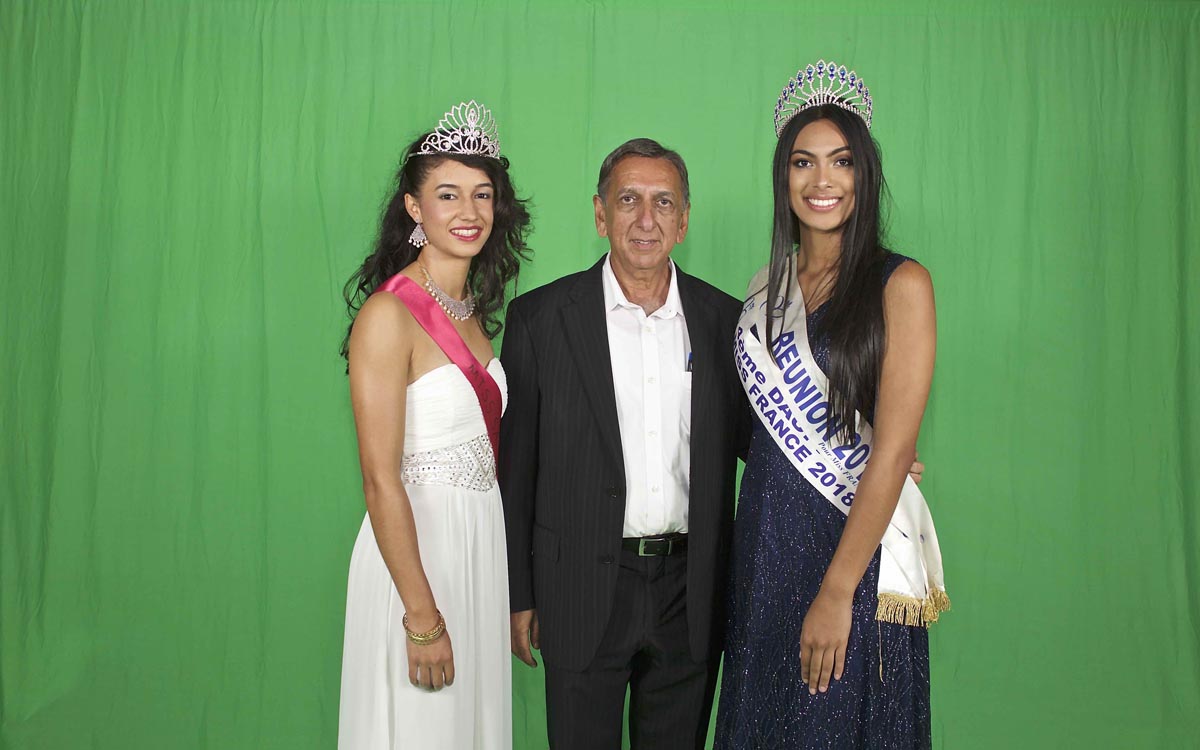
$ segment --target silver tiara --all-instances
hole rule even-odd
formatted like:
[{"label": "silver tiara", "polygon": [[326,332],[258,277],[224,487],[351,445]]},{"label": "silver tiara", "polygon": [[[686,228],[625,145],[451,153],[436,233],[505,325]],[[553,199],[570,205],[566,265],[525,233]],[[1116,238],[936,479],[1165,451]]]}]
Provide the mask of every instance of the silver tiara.
[{"label": "silver tiara", "polygon": [[454,106],[444,115],[435,129],[420,145],[418,153],[422,155],[444,153],[488,156],[494,158],[500,158],[500,148],[497,126],[490,110],[475,101],[471,101]]},{"label": "silver tiara", "polygon": [[815,66],[811,64],[800,70],[782,90],[775,109],[774,120],[777,137],[781,135],[788,122],[797,114],[807,109],[825,104],[833,104],[861,117],[869,129],[872,117],[872,100],[868,88],[855,72],[833,62],[821,60]]}]

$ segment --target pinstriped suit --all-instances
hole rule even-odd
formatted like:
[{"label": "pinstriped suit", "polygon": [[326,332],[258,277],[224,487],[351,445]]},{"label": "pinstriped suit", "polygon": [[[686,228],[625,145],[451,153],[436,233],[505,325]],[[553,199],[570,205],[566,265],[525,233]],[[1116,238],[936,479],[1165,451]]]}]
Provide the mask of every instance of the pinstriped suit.
[{"label": "pinstriped suit", "polygon": [[[589,269],[563,278],[516,298],[509,306],[501,357],[509,382],[509,402],[501,429],[499,473],[507,527],[511,608],[514,612],[537,609],[542,655],[548,667],[576,671],[585,670],[595,654],[610,615],[620,559],[625,497],[625,478],[605,316],[601,261]],[[750,417],[733,362],[732,344],[740,302],[677,268],[678,287],[693,351],[691,457],[686,594],[689,648],[695,661],[710,659],[715,673],[723,622],[724,583],[733,516],[736,461],[745,449]]]}]

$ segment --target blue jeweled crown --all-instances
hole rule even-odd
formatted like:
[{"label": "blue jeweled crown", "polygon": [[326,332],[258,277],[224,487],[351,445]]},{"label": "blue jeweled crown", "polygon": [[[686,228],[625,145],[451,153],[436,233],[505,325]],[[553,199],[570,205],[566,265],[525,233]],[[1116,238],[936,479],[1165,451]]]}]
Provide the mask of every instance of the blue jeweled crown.
[{"label": "blue jeweled crown", "polygon": [[434,131],[421,143],[418,154],[423,155],[445,153],[487,156],[493,158],[500,158],[500,149],[497,126],[490,110],[475,101],[471,101],[457,105],[445,114]]},{"label": "blue jeweled crown", "polygon": [[800,70],[782,90],[775,109],[774,120],[777,137],[781,135],[788,122],[797,114],[809,108],[825,104],[833,104],[861,117],[869,129],[872,117],[872,100],[868,88],[855,72],[831,62],[820,60],[815,66],[811,64]]}]

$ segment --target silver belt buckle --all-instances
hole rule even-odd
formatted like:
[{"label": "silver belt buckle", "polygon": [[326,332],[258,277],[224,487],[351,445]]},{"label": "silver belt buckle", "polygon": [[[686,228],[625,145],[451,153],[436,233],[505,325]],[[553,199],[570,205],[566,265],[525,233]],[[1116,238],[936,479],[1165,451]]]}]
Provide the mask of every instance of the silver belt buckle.
[{"label": "silver belt buckle", "polygon": [[638,551],[639,558],[640,557],[656,556],[655,555],[645,553],[645,547],[647,542],[666,542],[668,546],[665,554],[668,556],[671,554],[673,543],[673,539],[655,538],[649,539],[643,538],[639,540]]}]

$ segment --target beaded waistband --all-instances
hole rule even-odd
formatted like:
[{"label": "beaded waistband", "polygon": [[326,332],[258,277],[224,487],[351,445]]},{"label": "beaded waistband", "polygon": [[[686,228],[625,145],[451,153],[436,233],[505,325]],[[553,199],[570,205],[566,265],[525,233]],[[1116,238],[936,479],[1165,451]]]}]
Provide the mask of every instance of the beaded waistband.
[{"label": "beaded waistband", "polygon": [[484,434],[466,442],[443,448],[407,454],[403,457],[401,469],[401,481],[408,485],[448,485],[476,491],[489,491],[496,483],[495,461],[488,435]]}]

